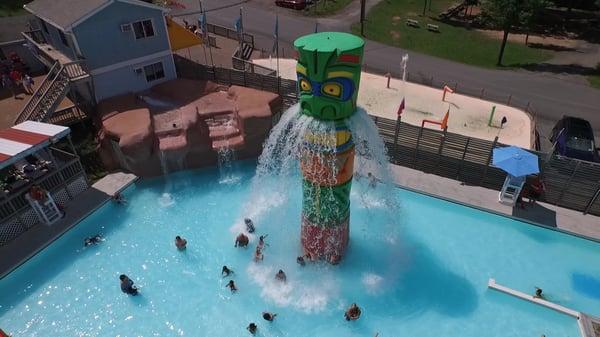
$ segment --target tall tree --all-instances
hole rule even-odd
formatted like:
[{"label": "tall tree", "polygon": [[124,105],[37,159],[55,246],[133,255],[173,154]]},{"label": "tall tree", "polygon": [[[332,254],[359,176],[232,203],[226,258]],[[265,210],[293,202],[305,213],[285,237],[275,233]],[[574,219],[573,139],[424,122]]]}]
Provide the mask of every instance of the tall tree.
[{"label": "tall tree", "polygon": [[522,25],[527,22],[528,18],[545,6],[545,0],[484,0],[482,3],[482,8],[484,12],[503,32],[503,37],[498,58],[497,65],[501,67],[504,53],[509,34],[513,29]]}]

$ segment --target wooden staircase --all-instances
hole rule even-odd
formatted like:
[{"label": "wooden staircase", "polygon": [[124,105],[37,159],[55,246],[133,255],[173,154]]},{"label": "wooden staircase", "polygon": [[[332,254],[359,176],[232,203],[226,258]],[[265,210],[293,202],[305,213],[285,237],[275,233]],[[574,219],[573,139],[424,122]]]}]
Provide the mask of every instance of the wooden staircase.
[{"label": "wooden staircase", "polygon": [[80,63],[76,62],[68,64],[61,64],[57,61],[52,67],[37,90],[33,94],[16,119],[14,124],[18,124],[28,120],[44,122],[48,121],[52,116],[56,109],[68,93],[71,81],[87,77],[87,72],[84,71]]}]

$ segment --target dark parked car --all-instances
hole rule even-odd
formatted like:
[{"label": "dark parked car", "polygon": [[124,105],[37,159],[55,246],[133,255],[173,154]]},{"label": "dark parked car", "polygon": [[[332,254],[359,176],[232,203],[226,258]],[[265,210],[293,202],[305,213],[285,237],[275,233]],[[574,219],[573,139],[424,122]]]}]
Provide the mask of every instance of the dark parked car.
[{"label": "dark parked car", "polygon": [[557,122],[553,129],[549,140],[554,144],[554,151],[561,155],[582,160],[598,162],[598,150],[596,147],[592,128],[589,122],[583,119],[567,116],[563,116],[563,118]]},{"label": "dark parked car", "polygon": [[310,2],[311,1],[303,0],[276,0],[275,3],[277,6],[295,9],[300,10],[305,9]]}]

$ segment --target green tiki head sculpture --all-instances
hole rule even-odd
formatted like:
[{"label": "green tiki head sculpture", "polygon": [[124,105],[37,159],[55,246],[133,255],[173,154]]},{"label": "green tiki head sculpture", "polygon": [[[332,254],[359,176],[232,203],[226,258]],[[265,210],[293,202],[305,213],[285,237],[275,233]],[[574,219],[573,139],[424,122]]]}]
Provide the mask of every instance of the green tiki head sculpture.
[{"label": "green tiki head sculpture", "polygon": [[350,117],[355,112],[360,78],[364,47],[364,42],[361,38],[347,33],[335,32],[321,32],[300,37],[293,43],[298,54],[297,72],[298,78],[298,88],[300,95],[300,105],[302,113],[324,120],[338,120]]}]

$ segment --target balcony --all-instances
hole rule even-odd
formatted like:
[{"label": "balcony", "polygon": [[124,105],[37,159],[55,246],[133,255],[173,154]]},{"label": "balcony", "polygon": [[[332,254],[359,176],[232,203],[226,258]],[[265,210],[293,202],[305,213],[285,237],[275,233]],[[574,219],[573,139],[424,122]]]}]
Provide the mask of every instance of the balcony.
[{"label": "balcony", "polygon": [[28,43],[33,47],[32,52],[36,57],[40,61],[49,68],[52,68],[56,62],[63,66],[67,69],[66,73],[68,76],[70,81],[75,81],[89,78],[89,74],[85,62],[81,60],[75,60],[56,49],[51,45],[47,43],[40,29],[29,31],[21,33]]}]

